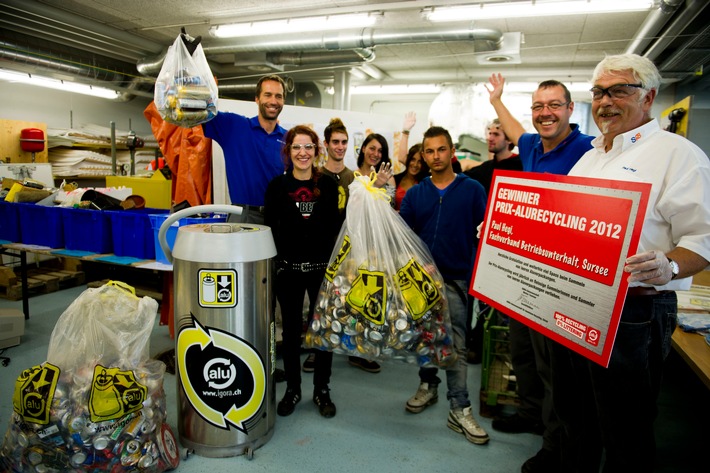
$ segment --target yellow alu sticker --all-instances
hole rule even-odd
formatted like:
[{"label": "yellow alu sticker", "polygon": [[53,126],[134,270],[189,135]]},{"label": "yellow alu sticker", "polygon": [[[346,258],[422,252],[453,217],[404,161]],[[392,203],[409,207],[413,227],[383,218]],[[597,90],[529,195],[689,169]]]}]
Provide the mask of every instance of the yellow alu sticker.
[{"label": "yellow alu sticker", "polygon": [[236,270],[220,269],[211,270],[203,269],[198,271],[199,306],[209,308],[229,308],[234,307],[238,304],[237,275]]},{"label": "yellow alu sticker", "polygon": [[58,367],[47,362],[41,365],[34,366],[23,371],[16,380],[15,389],[13,396],[13,410],[26,421],[44,425],[49,424],[50,410],[54,398],[55,390],[61,371]]},{"label": "yellow alu sticker", "polygon": [[412,320],[418,320],[441,299],[441,294],[429,273],[415,260],[411,259],[405,266],[398,271],[398,282],[402,296],[409,312],[412,316]]},{"label": "yellow alu sticker", "polygon": [[339,252],[333,261],[331,261],[326,271],[325,277],[328,281],[332,282],[340,266],[347,256],[351,249],[351,242],[349,236],[346,234],[341,245]]},{"label": "yellow alu sticker", "polygon": [[385,321],[385,315],[387,300],[387,292],[385,274],[380,271],[369,271],[362,268],[358,270],[358,277],[353,281],[352,286],[346,297],[346,302],[366,318],[377,325],[383,325]]},{"label": "yellow alu sticker", "polygon": [[111,368],[95,365],[89,401],[90,418],[92,422],[100,422],[120,418],[127,414],[141,410],[147,395],[147,387],[137,381],[133,372],[129,370],[122,370],[115,367]]}]

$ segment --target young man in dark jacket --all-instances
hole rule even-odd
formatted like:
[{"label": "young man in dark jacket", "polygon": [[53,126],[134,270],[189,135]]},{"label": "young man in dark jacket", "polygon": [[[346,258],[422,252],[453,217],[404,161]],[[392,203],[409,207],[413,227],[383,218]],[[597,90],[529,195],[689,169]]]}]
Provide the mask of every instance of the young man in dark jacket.
[{"label": "young man in dark jacket", "polygon": [[[476,228],[483,220],[487,199],[486,192],[481,184],[461,174],[456,174],[451,166],[455,151],[451,137],[446,129],[439,127],[431,127],[425,132],[422,144],[422,156],[430,169],[431,175],[409,190],[405,196],[400,211],[400,215],[428,247],[446,283],[446,294],[453,331],[454,345],[458,355],[456,363],[446,370],[447,382],[447,398],[450,403],[448,427],[465,435],[466,439],[475,444],[486,444],[489,439],[488,434],[481,428],[473,417],[466,382],[467,370],[465,341],[469,322],[466,297],[477,247]],[[418,413],[438,400],[437,388],[440,381],[437,375],[437,368],[420,368],[420,385],[415,395],[407,401],[406,408],[409,412]]]}]

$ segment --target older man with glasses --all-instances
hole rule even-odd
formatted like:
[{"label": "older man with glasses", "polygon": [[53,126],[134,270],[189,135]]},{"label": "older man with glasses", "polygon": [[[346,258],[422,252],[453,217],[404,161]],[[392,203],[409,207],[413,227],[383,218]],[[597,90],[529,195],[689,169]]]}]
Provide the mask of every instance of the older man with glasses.
[{"label": "older man with glasses", "polygon": [[[592,137],[581,133],[578,125],[569,123],[574,107],[569,91],[563,83],[553,80],[542,81],[532,96],[532,112],[533,124],[538,133],[526,133],[523,127],[504,105],[501,99],[505,82],[502,74],[493,74],[489,80],[490,101],[509,140],[518,146],[523,171],[567,174],[581,156],[591,148]],[[522,473],[532,473],[536,472],[553,473],[560,471],[560,426],[552,408],[550,357],[550,341],[521,322],[511,318],[509,325],[509,335],[512,365],[516,376],[520,404],[515,414],[495,419],[491,426],[496,430],[508,433],[532,432],[544,435],[542,447],[537,454],[526,461],[522,467]]]},{"label": "older man with glasses", "polygon": [[677,300],[675,291],[689,289],[694,275],[708,266],[710,259],[710,160],[700,148],[681,136],[661,130],[657,119],[651,117],[651,108],[660,88],[661,77],[656,67],[649,59],[633,54],[623,54],[604,58],[593,72],[592,116],[602,134],[593,141],[593,149],[586,153],[570,171],[569,175],[649,183],[652,187],[641,232],[637,254],[626,258],[624,272],[628,274],[629,285],[608,367],[604,368],[559,345],[554,348],[552,358],[554,406],[563,427],[563,467],[566,472],[599,472],[603,457],[602,472],[652,472],[655,465],[654,423],[664,361],[671,349],[671,337],[676,325]]}]

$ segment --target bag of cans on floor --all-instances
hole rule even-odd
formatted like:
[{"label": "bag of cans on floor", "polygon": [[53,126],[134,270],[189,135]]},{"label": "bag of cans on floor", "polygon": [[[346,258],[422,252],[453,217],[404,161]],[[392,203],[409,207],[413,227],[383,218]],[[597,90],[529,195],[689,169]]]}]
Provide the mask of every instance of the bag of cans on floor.
[{"label": "bag of cans on floor", "polygon": [[110,283],[101,287],[84,291],[60,317],[52,333],[46,362],[24,370],[16,380],[13,398],[13,412],[0,451],[6,470],[18,472],[109,472],[114,473],[134,471],[157,473],[176,468],[179,463],[177,442],[166,420],[166,399],[163,389],[164,363],[149,358],[149,340],[158,306],[156,301],[147,297],[137,298],[130,287],[120,283]]},{"label": "bag of cans on floor", "polygon": [[154,102],[161,116],[166,122],[183,127],[190,128],[206,122],[215,117],[217,112],[218,89],[204,54],[202,47],[199,43],[191,56],[180,35],[167,51],[163,65],[156,81],[154,92]]},{"label": "bag of cans on floor", "polygon": [[356,173],[356,180],[351,184],[346,219],[341,230],[321,287],[311,323],[306,334],[306,346],[364,358],[375,361],[400,360],[425,366],[449,367],[456,359],[443,280],[427,247],[391,207],[385,191],[373,187],[374,175],[369,178]]}]

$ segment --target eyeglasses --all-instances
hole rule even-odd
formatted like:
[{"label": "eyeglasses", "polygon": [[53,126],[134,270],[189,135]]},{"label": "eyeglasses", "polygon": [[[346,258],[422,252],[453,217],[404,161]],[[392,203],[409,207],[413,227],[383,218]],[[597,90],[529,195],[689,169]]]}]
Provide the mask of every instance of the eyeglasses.
[{"label": "eyeglasses", "polygon": [[312,151],[316,150],[316,145],[311,143],[307,143],[309,144],[292,144],[290,148],[291,148],[291,150],[295,152],[299,152],[300,150],[304,149],[309,152]]},{"label": "eyeglasses", "polygon": [[550,111],[554,112],[559,110],[568,105],[571,102],[560,103],[555,102],[547,104],[533,104],[530,109],[534,112],[539,112],[543,111],[546,106]]},{"label": "eyeglasses", "polygon": [[617,84],[607,88],[593,87],[590,90],[593,100],[601,100],[606,94],[612,99],[621,99],[626,98],[634,94],[636,89],[643,89],[643,84]]}]

